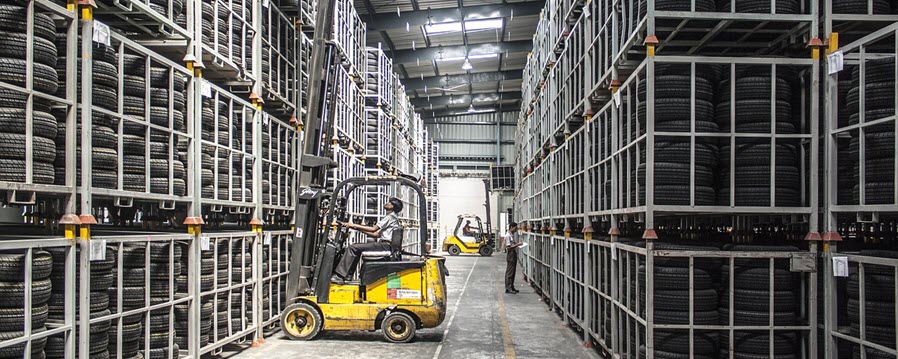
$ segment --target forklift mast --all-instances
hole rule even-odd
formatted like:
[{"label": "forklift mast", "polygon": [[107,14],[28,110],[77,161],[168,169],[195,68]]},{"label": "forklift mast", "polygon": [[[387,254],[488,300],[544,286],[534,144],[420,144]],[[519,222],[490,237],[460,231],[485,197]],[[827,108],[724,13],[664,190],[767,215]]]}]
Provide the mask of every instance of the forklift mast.
[{"label": "forklift mast", "polygon": [[493,234],[491,223],[491,217],[490,194],[490,184],[489,179],[485,179],[483,182],[485,186],[485,204],[486,214],[485,218],[486,220],[486,224],[487,242],[495,248],[495,240],[497,236]]},{"label": "forklift mast", "polygon": [[321,208],[330,207],[325,204],[333,198],[332,194],[327,192],[326,183],[328,169],[335,166],[332,158],[331,140],[334,130],[332,120],[336,102],[335,80],[337,73],[337,66],[341,66],[332,39],[335,2],[331,0],[319,2],[313,37],[310,67],[307,112],[302,124],[303,128],[302,149],[298,179],[299,184],[294,215],[294,235],[287,287],[287,295],[288,305],[299,294],[310,293],[312,269],[327,239],[320,236]]}]

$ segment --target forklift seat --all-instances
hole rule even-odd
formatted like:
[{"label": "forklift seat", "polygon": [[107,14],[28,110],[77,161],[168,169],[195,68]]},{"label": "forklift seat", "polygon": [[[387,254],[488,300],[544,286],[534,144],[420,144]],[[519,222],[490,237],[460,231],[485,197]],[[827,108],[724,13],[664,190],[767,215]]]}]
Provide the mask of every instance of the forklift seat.
[{"label": "forklift seat", "polygon": [[390,251],[366,251],[361,253],[361,257],[363,261],[401,261],[401,254],[403,238],[404,234],[401,227],[393,231],[390,244]]}]

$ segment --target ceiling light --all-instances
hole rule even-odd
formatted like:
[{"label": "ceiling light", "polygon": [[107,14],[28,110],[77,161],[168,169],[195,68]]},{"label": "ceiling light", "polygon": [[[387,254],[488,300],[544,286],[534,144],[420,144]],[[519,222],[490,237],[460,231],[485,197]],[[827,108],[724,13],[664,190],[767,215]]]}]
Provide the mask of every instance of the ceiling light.
[{"label": "ceiling light", "polygon": [[475,107],[474,109],[473,104],[471,104],[468,109],[467,111],[468,113],[472,113],[476,112]]},{"label": "ceiling light", "polygon": [[470,55],[466,57],[465,56],[447,57],[443,57],[435,59],[438,61],[460,61],[468,59],[470,60],[481,59],[497,58],[499,54],[495,53],[488,54],[482,54]]},{"label": "ceiling light", "polygon": [[469,58],[465,58],[465,60],[461,68],[464,70],[471,70],[474,68],[468,59]]},{"label": "ceiling light", "polygon": [[465,30],[469,32],[472,31],[498,29],[502,28],[503,24],[503,19],[499,18],[492,19],[476,20],[471,20],[465,21]]},{"label": "ceiling light", "polygon": [[436,35],[455,32],[462,32],[462,27],[460,22],[448,22],[446,23],[428,24],[423,27],[427,35]]}]

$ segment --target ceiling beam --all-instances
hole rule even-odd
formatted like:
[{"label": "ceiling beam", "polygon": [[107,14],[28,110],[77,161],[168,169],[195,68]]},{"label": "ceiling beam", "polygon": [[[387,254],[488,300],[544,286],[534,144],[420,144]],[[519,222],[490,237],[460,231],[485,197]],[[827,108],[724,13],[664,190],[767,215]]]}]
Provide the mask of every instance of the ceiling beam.
[{"label": "ceiling beam", "polygon": [[[412,27],[425,25],[431,23],[453,22],[462,20],[462,11],[458,8],[437,9],[401,12],[401,16],[396,16],[395,7],[381,13],[371,13],[359,16],[367,23],[369,31],[378,31],[405,28],[406,24]],[[545,1],[526,1],[512,4],[498,4],[471,6],[464,6],[464,20],[470,20],[505,17],[516,16],[538,15],[545,5]]]},{"label": "ceiling beam", "polygon": [[410,78],[403,81],[408,91],[412,91],[416,89],[423,89],[425,86],[429,88],[438,88],[443,86],[447,86],[451,87],[471,83],[475,83],[494,82],[506,80],[517,80],[522,79],[522,70],[514,71],[486,72],[466,74],[436,76]]},{"label": "ceiling beam", "polygon": [[493,103],[497,101],[514,100],[521,100],[521,92],[510,92],[508,93],[489,93],[469,95],[437,96],[432,96],[429,101],[425,96],[419,99],[413,99],[412,104],[418,109],[423,112],[429,111],[431,105],[435,108],[467,107],[472,104],[476,106],[481,106]]},{"label": "ceiling beam", "polygon": [[[435,110],[431,111],[421,108],[416,108],[416,111],[421,114],[422,119],[428,119],[449,117],[470,115],[464,108],[448,109]],[[475,110],[482,111],[477,114],[501,112],[518,112],[520,109],[520,104],[514,103],[516,104],[509,104],[490,106],[475,106]],[[482,112],[484,111],[495,111],[493,112]],[[425,121],[425,125],[431,124],[426,122]]]},{"label": "ceiling beam", "polygon": [[507,52],[511,53],[531,51],[533,46],[531,40],[518,41],[495,43],[495,42],[476,44],[472,44],[468,46],[468,52],[466,53],[465,45],[453,46],[431,47],[414,50],[410,49],[391,51],[389,55],[393,60],[393,64],[404,64],[415,63],[419,61],[429,61],[433,59],[446,58],[463,57],[467,55],[497,54]]}]

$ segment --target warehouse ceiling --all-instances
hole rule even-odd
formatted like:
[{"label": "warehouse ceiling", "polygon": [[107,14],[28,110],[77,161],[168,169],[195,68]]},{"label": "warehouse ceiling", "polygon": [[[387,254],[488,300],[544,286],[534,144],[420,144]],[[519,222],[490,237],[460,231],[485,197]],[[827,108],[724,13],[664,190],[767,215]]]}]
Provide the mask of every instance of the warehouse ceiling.
[{"label": "warehouse ceiling", "polygon": [[475,112],[491,112],[501,110],[515,110],[519,108],[522,71],[532,46],[532,39],[544,1],[496,0],[355,0],[355,6],[368,26],[367,43],[369,47],[381,46],[393,60],[395,72],[399,74],[410,98],[423,117],[434,117]]}]

